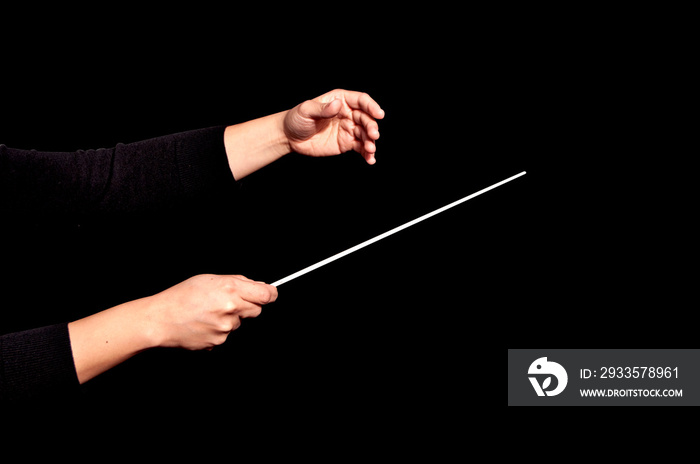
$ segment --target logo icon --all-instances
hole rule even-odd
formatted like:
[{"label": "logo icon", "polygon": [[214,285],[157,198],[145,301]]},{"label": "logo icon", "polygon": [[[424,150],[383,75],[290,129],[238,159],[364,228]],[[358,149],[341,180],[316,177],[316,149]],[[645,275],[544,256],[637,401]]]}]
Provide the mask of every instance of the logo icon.
[{"label": "logo icon", "polygon": [[[529,379],[535,390],[538,396],[555,396],[561,393],[565,388],[568,382],[568,376],[565,369],[559,364],[551,361],[547,361],[547,357],[542,357],[534,361],[530,366],[528,370]],[[554,389],[547,389],[554,385]],[[551,382],[554,377],[555,383]]]}]

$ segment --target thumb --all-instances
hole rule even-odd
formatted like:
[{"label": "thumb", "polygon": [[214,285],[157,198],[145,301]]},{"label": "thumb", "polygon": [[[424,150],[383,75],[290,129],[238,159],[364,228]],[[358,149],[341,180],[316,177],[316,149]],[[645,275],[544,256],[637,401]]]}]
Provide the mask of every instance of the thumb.
[{"label": "thumb", "polygon": [[316,119],[328,119],[337,115],[341,109],[342,105],[339,99],[335,99],[326,103],[310,100],[301,105],[299,108],[300,115],[307,118]]},{"label": "thumb", "polygon": [[324,104],[320,114],[320,118],[328,119],[334,117],[338,114],[340,110],[342,105],[340,100],[336,98],[330,102]]}]

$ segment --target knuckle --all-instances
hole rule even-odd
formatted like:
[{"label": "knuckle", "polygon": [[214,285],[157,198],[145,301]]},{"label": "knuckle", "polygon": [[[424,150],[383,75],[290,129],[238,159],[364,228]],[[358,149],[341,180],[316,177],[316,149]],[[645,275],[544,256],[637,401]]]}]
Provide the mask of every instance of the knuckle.
[{"label": "knuckle", "polygon": [[232,313],[239,309],[239,305],[237,304],[236,300],[232,299],[228,299],[224,305],[223,309],[225,313]]},{"label": "knuckle", "polygon": [[220,334],[227,335],[234,330],[240,327],[241,323],[239,316],[234,318],[230,318],[222,321],[218,324],[217,328]]},{"label": "knuckle", "polygon": [[224,292],[231,293],[235,292],[237,288],[237,281],[235,278],[231,277],[227,277],[227,278],[222,279],[222,289]]},{"label": "knuckle", "polygon": [[227,334],[232,331],[233,327],[232,323],[228,321],[224,321],[226,322],[220,322],[217,326],[217,328],[218,332]]}]

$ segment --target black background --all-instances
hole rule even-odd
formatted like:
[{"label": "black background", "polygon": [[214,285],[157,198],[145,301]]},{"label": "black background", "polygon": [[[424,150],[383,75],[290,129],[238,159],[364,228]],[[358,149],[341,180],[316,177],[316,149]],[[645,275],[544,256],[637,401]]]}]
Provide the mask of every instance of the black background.
[{"label": "black background", "polygon": [[[100,22],[51,30],[50,38],[19,50],[21,40],[6,44],[0,141],[11,147],[56,150],[103,147],[196,128],[240,122],[289,108],[337,87],[368,92],[385,109],[375,166],[368,166],[354,152],[328,159],[310,159],[293,154],[243,180],[236,196],[199,210],[124,221],[65,226],[30,236],[2,269],[22,275],[6,290],[21,316],[9,323],[16,330],[77,318],[161,290],[198,273],[231,273],[271,282],[423,214],[524,170],[528,175],[281,287],[278,301],[230,335],[228,342],[208,354],[159,349],[140,355],[87,384],[78,402],[110,410],[182,407],[202,414],[223,409],[240,414],[301,417],[335,428],[359,421],[379,433],[384,427],[441,424],[448,418],[463,421],[448,429],[459,436],[466,417],[489,391],[504,392],[491,378],[504,379],[505,349],[538,345],[565,347],[676,347],[693,345],[682,296],[692,278],[677,267],[692,255],[689,204],[693,197],[670,145],[657,145],[671,118],[661,107],[675,90],[662,81],[653,42],[587,30],[567,15],[553,22],[532,11],[465,12],[464,18],[446,22],[445,14],[357,20],[348,24],[332,17],[297,21],[295,27],[280,27],[277,22],[255,22],[258,28],[242,31],[223,19],[210,25],[214,13],[175,23],[164,18],[133,19],[107,29],[120,32],[108,40]],[[206,31],[192,29],[204,20]]]}]

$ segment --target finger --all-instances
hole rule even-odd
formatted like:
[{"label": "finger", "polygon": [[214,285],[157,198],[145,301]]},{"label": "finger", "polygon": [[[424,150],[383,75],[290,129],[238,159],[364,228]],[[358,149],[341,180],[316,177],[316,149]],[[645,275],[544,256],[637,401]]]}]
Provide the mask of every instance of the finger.
[{"label": "finger", "polygon": [[256,282],[251,280],[239,280],[236,288],[238,295],[244,300],[256,304],[267,304],[273,302],[277,299],[278,293],[276,287],[268,284]]},{"label": "finger", "polygon": [[248,304],[235,314],[241,319],[246,318],[256,318],[261,314],[263,306],[251,303],[246,303]]},{"label": "finger", "polygon": [[331,118],[337,115],[342,107],[342,101],[336,99],[325,103],[312,100],[308,100],[304,102],[298,107],[299,115],[308,119],[326,119]]},{"label": "finger", "polygon": [[240,318],[244,317],[238,313],[221,317],[217,325],[217,331],[221,334],[225,334],[227,335],[231,332],[237,329],[241,326],[241,322]]},{"label": "finger", "polygon": [[377,140],[380,136],[377,122],[370,116],[366,113],[355,109],[352,113],[352,118],[356,125],[359,125],[364,128],[364,130],[369,137],[373,140]]},{"label": "finger", "polygon": [[339,99],[335,99],[328,103],[324,104],[322,110],[321,108],[320,117],[326,119],[334,117],[338,114],[342,107],[342,103]]},{"label": "finger", "polygon": [[356,138],[353,143],[353,150],[362,155],[365,160],[368,164],[372,165],[376,163],[375,154],[374,150],[369,151],[365,149],[365,144],[368,142],[364,142],[360,139]]},{"label": "finger", "polygon": [[262,311],[262,304],[255,303],[247,301],[239,296],[236,296],[232,298],[225,311],[226,316],[222,317],[221,331],[226,330],[229,319],[228,318],[232,316],[239,320],[236,323],[231,330],[235,330],[240,324],[240,319],[247,318],[254,318],[260,315]]},{"label": "finger", "polygon": [[367,93],[344,90],[343,93],[343,97],[348,105],[353,109],[359,109],[370,115],[376,119],[381,119],[385,116],[385,112],[381,108],[378,103],[371,98]]},{"label": "finger", "polygon": [[361,127],[357,126],[354,130],[354,135],[357,140],[362,142],[362,151],[359,153],[365,154],[365,152],[368,154],[374,154],[376,151],[376,145],[371,137]]},{"label": "finger", "polygon": [[233,275],[232,277],[236,278],[249,282],[253,282],[261,284],[266,284],[266,282],[262,281],[256,281],[245,276],[241,275]]}]

